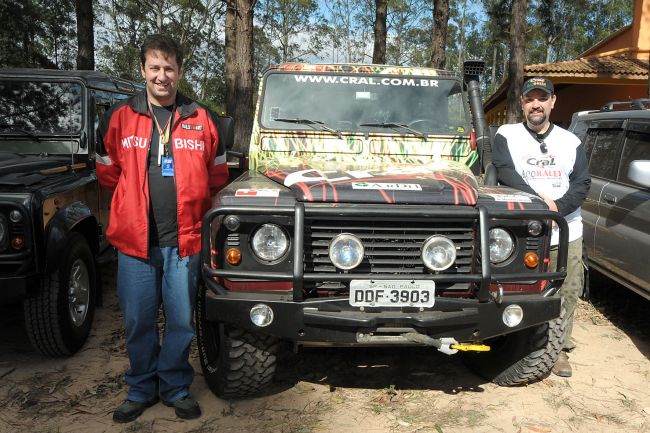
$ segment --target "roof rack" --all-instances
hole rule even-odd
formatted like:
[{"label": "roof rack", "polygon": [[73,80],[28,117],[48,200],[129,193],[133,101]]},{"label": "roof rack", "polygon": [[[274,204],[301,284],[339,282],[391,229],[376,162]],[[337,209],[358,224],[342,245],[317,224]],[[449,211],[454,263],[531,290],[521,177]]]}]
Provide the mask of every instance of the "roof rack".
[{"label": "roof rack", "polygon": [[616,109],[641,109],[650,108],[650,99],[636,99],[629,101],[620,101],[610,102],[604,105],[601,109],[601,111],[613,111]]}]

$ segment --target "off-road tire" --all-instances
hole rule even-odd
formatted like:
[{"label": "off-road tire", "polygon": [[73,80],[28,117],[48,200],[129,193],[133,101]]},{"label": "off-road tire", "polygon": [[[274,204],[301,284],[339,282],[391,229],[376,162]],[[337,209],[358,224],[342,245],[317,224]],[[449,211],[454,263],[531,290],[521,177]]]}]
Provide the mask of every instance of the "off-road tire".
[{"label": "off-road tire", "polygon": [[564,340],[566,324],[564,307],[562,309],[560,317],[544,324],[535,326],[484,342],[492,348],[489,352],[464,354],[464,361],[469,368],[479,375],[501,386],[516,386],[529,384],[543,379],[549,375],[562,349]]},{"label": "off-road tire", "polygon": [[[25,298],[23,305],[27,333],[33,346],[44,355],[53,357],[70,355],[78,351],[85,342],[90,332],[95,312],[97,283],[95,263],[90,249],[84,237],[78,233],[70,233],[67,240],[58,268],[49,275],[42,277],[36,290]],[[88,281],[88,297],[85,316],[80,323],[75,324],[70,311],[70,274],[74,263],[85,265]]]},{"label": "off-road tire", "polygon": [[264,391],[271,383],[275,374],[280,347],[278,338],[231,327],[217,322],[210,322],[205,319],[205,287],[201,287],[199,291],[195,313],[195,318],[197,337],[197,343],[202,370],[206,381],[211,391],[219,397],[225,399],[236,399],[258,395]]}]

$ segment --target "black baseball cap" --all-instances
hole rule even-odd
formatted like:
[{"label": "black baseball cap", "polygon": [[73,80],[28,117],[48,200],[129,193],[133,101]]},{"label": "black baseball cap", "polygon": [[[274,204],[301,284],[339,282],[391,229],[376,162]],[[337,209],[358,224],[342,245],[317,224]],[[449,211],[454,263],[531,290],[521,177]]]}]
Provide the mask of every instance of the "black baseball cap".
[{"label": "black baseball cap", "polygon": [[554,94],[554,88],[553,84],[549,79],[542,77],[533,77],[524,82],[522,89],[522,96],[524,96],[531,91],[537,89],[541,90],[549,94]]}]

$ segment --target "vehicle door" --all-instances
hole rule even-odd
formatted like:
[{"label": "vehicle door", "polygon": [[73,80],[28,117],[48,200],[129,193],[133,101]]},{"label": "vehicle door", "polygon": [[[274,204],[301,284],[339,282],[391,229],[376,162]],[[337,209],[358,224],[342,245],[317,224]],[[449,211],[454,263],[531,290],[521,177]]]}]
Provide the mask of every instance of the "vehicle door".
[{"label": "vehicle door", "polygon": [[602,192],[601,209],[601,219],[596,231],[596,239],[597,247],[619,278],[632,283],[631,286],[642,288],[645,292],[650,293],[650,266],[648,266],[648,257],[650,253],[650,189],[637,184],[628,178],[630,163],[635,160],[650,160],[650,120],[630,119],[627,126],[616,180],[605,185]]},{"label": "vehicle door", "polygon": [[584,238],[590,260],[600,267],[606,266],[612,258],[608,252],[603,250],[601,237],[605,237],[611,235],[605,230],[598,230],[604,226],[603,215],[604,209],[611,205],[604,201],[604,187],[616,179],[624,133],[624,120],[619,120],[604,120],[594,121],[587,133],[585,141],[585,148],[589,162],[589,168],[592,179],[591,187],[587,198],[583,205],[583,216]]},{"label": "vehicle door", "polygon": [[[94,125],[92,132],[94,147],[94,151],[99,155],[105,156],[106,152],[97,136],[97,131],[100,119],[104,116],[113,103],[128,96],[126,95],[100,90],[93,90],[92,94],[94,98]],[[112,193],[98,186],[99,193],[98,196],[98,217],[102,230],[102,235],[105,234],[109,222],[110,206],[112,198]],[[108,246],[108,241],[103,235],[100,240],[100,251]]]}]

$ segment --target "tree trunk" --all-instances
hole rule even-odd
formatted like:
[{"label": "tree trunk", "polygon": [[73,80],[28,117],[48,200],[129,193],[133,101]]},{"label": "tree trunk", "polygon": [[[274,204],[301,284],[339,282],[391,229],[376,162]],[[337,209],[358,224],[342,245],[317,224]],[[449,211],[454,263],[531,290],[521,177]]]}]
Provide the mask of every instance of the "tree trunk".
[{"label": "tree trunk", "polygon": [[236,97],[235,93],[236,83],[236,72],[237,68],[236,61],[236,39],[237,17],[237,7],[236,0],[224,0],[226,5],[225,22],[225,66],[224,70],[226,87],[226,114],[230,116],[235,116]]},{"label": "tree trunk", "polygon": [[94,32],[93,9],[93,0],[75,0],[77,24],[77,35],[78,49],[76,61],[76,68],[80,70],[94,70]]},{"label": "tree trunk", "polygon": [[494,43],[493,47],[492,60],[492,69],[491,74],[490,89],[491,89],[490,93],[494,92],[497,86],[496,85],[496,79],[497,63],[498,47],[497,43]]},{"label": "tree trunk", "polygon": [[374,30],[374,38],[373,61],[374,64],[386,64],[386,50],[387,24],[387,12],[388,0],[375,0],[376,8],[376,15],[373,28]]},{"label": "tree trunk", "polygon": [[237,0],[236,62],[237,66],[235,91],[236,101],[234,114],[235,126],[235,142],[233,150],[244,153],[248,148],[252,128],[254,111],[253,102],[253,96],[254,92],[253,85],[253,21],[255,0]]},{"label": "tree trunk", "polygon": [[467,0],[465,0],[463,4],[462,16],[460,24],[459,33],[459,39],[460,39],[459,43],[458,56],[458,70],[461,71],[463,70],[463,65],[465,54],[465,47],[466,41],[465,32],[466,20],[467,4]]},{"label": "tree trunk", "polygon": [[436,0],[435,2],[433,15],[434,21],[432,40],[432,47],[430,63],[433,68],[444,69],[446,62],[446,46],[447,30],[449,14],[449,0]]},{"label": "tree trunk", "polygon": [[513,0],[510,30],[510,58],[508,71],[509,81],[507,103],[507,123],[515,123],[521,121],[522,117],[520,102],[521,88],[523,84],[524,74],[526,37],[525,39],[527,7],[527,0]]}]

